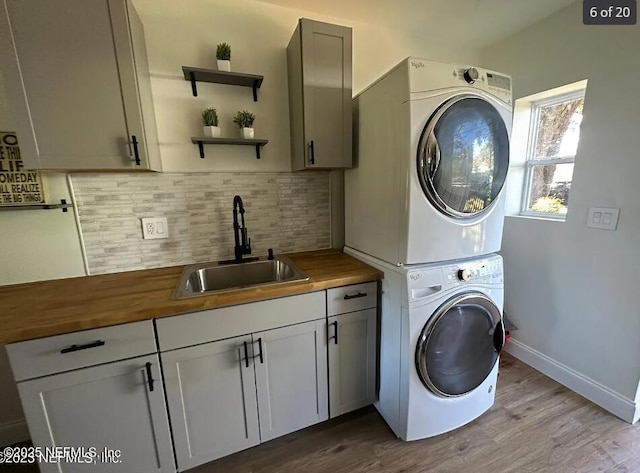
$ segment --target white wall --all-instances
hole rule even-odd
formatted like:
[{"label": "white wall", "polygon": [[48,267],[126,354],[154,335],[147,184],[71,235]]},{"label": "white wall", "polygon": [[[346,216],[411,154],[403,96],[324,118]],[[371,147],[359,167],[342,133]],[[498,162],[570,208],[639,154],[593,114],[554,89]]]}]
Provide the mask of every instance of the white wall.
[{"label": "white wall", "polygon": [[[408,37],[402,31],[385,29],[250,0],[189,0],[178,2],[174,0],[133,0],[144,25],[163,163],[165,172],[202,170],[215,171],[290,171],[290,163],[286,47],[300,17],[306,17],[354,27],[354,94],[367,85],[406,56],[413,55],[454,62],[472,60],[474,51],[452,51],[445,41],[425,41]],[[201,135],[200,112],[208,106],[216,107],[221,114],[222,136],[237,136],[238,130],[231,120],[237,110],[248,109],[256,114],[256,136],[267,138],[270,142],[263,150],[263,159],[257,161],[250,149],[209,146],[205,148],[206,160],[199,159],[197,146],[190,143],[190,137]],[[181,69],[183,65],[215,68],[215,45],[225,40],[232,46],[232,70],[265,75],[257,104],[252,101],[251,89],[215,84],[198,84],[198,98],[192,97],[190,83],[184,80]]]},{"label": "white wall", "polygon": [[[580,80],[588,79],[584,113],[566,223],[515,217],[506,217],[503,249],[506,277],[506,311],[520,329],[513,335],[516,340],[601,385],[603,389],[619,395],[624,402],[631,403],[635,400],[640,376],[640,312],[637,299],[637,268],[640,264],[638,245],[640,230],[640,160],[638,154],[638,135],[640,119],[640,96],[637,92],[640,73],[640,31],[639,27],[586,26],[582,25],[582,2],[577,2],[567,8],[482,52],[482,62],[487,66],[513,75],[514,99]],[[588,208],[593,206],[621,208],[618,230],[614,232],[586,228]]]}]

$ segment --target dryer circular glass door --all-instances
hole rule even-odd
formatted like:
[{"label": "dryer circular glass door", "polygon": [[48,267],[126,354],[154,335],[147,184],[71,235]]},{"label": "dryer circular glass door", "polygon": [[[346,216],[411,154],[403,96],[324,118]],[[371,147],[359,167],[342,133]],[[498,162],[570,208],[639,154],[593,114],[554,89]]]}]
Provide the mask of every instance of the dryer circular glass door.
[{"label": "dryer circular glass door", "polygon": [[479,95],[465,94],[450,99],[437,109],[429,120],[422,134],[418,151],[418,169],[419,179],[424,192],[431,203],[444,214],[456,218],[473,218],[488,210],[497,199],[505,183],[509,161],[509,141],[507,129],[503,120],[496,108]]},{"label": "dryer circular glass door", "polygon": [[425,386],[434,393],[443,397],[453,397],[463,395],[477,388],[488,376],[496,363],[504,342],[504,331],[501,313],[494,303],[481,293],[467,293],[457,295],[443,304],[429,319],[419,337],[416,349],[415,359],[418,375]]}]

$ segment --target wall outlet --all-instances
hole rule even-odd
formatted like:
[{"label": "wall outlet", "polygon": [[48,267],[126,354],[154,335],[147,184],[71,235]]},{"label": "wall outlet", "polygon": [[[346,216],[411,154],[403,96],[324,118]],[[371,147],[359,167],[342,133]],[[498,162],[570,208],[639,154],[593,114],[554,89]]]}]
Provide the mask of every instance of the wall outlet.
[{"label": "wall outlet", "polygon": [[618,219],[620,209],[610,208],[589,208],[587,226],[591,228],[595,228],[616,231]]},{"label": "wall outlet", "polygon": [[168,239],[168,232],[167,217],[155,217],[153,218],[141,218],[142,223],[143,239]]}]

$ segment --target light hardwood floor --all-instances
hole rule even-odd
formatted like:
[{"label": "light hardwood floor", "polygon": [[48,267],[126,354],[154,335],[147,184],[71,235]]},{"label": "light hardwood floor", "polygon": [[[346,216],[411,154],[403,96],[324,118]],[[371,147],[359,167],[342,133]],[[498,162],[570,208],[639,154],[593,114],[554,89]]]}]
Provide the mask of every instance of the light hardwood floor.
[{"label": "light hardwood floor", "polygon": [[[496,402],[492,409],[475,421],[453,432],[430,439],[408,443],[398,440],[373,408],[368,408],[281,438],[190,471],[190,473],[390,473],[535,473],[640,472],[640,425],[632,426],[620,420],[510,356],[502,356]],[[34,469],[3,470],[0,466],[0,472],[33,473]]]}]

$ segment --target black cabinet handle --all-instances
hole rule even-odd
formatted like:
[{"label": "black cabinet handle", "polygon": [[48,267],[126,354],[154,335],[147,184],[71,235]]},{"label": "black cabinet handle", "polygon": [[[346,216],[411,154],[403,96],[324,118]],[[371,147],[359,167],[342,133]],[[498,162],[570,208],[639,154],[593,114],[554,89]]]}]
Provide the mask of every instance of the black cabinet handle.
[{"label": "black cabinet handle", "polygon": [[329,337],[329,340],[334,340],[334,344],[338,345],[338,323],[336,320],[329,325],[334,327],[334,335]]},{"label": "black cabinet handle", "polygon": [[136,135],[132,135],[132,143],[134,155],[135,162],[138,166],[141,164],[138,147],[138,143]]},{"label": "black cabinet handle", "polygon": [[346,295],[344,296],[344,300],[348,300],[365,297],[367,296],[367,293],[363,293],[359,292],[357,294],[353,295]]},{"label": "black cabinet handle", "polygon": [[260,337],[257,341],[259,348],[259,354],[254,356],[253,358],[259,357],[260,361],[261,364],[265,363],[264,362],[262,344],[262,340]]},{"label": "black cabinet handle", "polygon": [[149,391],[152,392],[154,391],[154,381],[151,370],[152,364],[151,362],[147,362],[145,366],[146,368],[148,387],[149,385]]},{"label": "black cabinet handle", "polygon": [[60,351],[61,354],[64,354],[83,350],[93,348],[104,346],[105,342],[101,340],[97,340],[97,341],[81,345],[74,344],[69,347],[65,348]]},{"label": "black cabinet handle", "polygon": [[311,140],[310,143],[310,163],[311,165],[315,164],[315,153],[314,140]]},{"label": "black cabinet handle", "polygon": [[248,345],[246,341],[244,343],[243,341],[244,349],[245,359],[247,369],[249,366],[249,362],[248,349]]}]

